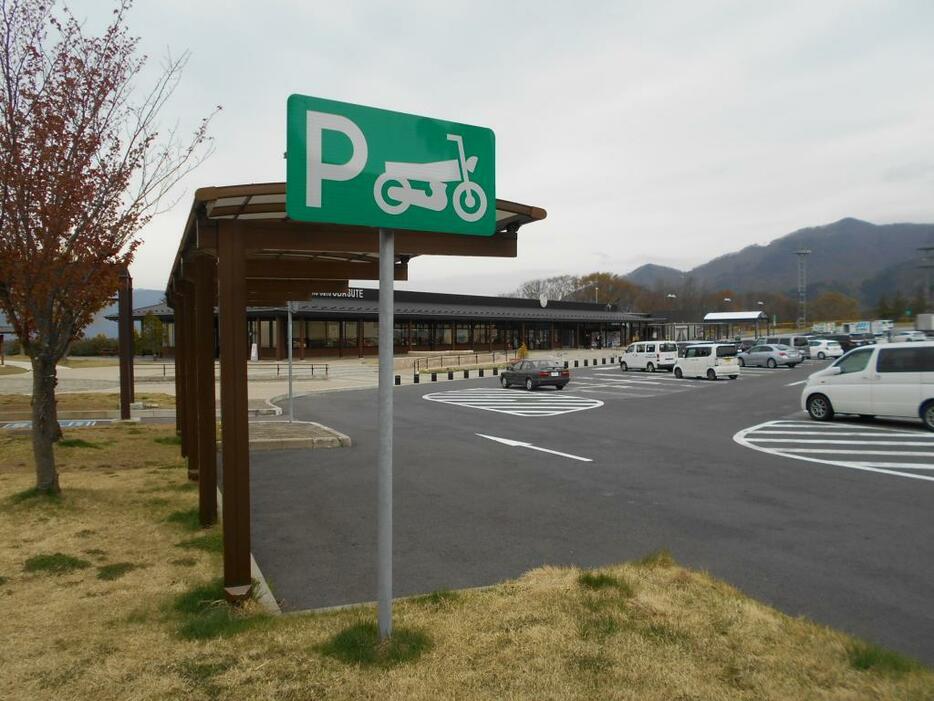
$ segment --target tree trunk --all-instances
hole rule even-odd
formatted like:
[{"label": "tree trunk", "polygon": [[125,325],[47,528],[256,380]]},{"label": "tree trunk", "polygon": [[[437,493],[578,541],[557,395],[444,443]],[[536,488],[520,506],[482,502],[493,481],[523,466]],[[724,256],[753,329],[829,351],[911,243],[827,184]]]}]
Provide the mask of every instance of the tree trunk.
[{"label": "tree trunk", "polygon": [[36,470],[36,487],[37,491],[53,494],[60,491],[54,453],[54,444],[61,436],[61,430],[57,418],[57,411],[55,399],[55,389],[57,381],[55,360],[45,355],[38,355],[32,358],[33,379],[32,422],[33,451]]}]

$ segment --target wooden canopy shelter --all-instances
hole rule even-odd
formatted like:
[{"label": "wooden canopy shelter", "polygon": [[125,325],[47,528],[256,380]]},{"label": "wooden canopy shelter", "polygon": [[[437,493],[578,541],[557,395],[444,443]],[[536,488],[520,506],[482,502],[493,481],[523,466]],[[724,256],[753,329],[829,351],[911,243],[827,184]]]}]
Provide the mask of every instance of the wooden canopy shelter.
[{"label": "wooden canopy shelter", "polygon": [[[251,584],[250,553],[250,509],[246,306],[251,305],[279,305],[308,298],[316,292],[345,292],[349,280],[377,280],[378,272],[379,229],[290,221],[285,213],[285,182],[201,188],[197,190],[166,289],[166,298],[176,315],[176,418],[183,456],[187,458],[189,479],[198,480],[200,521],[204,527],[217,522],[217,478],[213,314],[217,306],[219,331],[223,484],[224,583],[228,598],[235,600],[249,595]],[[517,233],[521,225],[546,218],[544,209],[497,199],[495,235],[484,237],[400,230],[395,231],[394,279],[407,281],[409,261],[419,255],[516,257]]]}]

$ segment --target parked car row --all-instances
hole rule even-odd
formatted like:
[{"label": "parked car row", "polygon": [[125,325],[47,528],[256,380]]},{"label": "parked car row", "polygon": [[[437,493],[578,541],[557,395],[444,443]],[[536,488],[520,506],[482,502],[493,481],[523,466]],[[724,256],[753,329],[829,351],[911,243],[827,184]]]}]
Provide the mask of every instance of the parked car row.
[{"label": "parked car row", "polygon": [[893,343],[855,348],[838,359],[830,366],[810,375],[801,395],[801,406],[815,421],[829,421],[838,413],[854,414],[864,417],[882,416],[920,418],[928,429],[934,431],[934,341]]}]

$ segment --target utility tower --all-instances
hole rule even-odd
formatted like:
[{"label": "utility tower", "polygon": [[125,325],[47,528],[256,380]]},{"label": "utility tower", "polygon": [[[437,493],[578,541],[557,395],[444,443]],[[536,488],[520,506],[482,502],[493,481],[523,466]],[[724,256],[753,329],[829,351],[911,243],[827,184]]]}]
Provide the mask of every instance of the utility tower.
[{"label": "utility tower", "polygon": [[925,311],[929,312],[932,311],[932,289],[931,285],[932,271],[934,268],[934,246],[925,246],[918,249],[921,255],[921,262],[919,267],[925,271],[925,285],[924,289]]},{"label": "utility tower", "polygon": [[804,328],[807,323],[807,265],[806,261],[807,257],[812,251],[809,249],[801,249],[794,252],[798,257],[798,290],[799,312],[797,323],[798,328]]}]

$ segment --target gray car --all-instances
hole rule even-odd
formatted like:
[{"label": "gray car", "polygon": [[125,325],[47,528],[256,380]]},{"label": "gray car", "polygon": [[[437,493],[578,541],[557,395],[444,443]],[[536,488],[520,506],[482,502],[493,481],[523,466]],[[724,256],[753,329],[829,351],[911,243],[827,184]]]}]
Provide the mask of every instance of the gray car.
[{"label": "gray car", "polygon": [[757,366],[774,368],[780,366],[794,367],[803,360],[800,352],[786,345],[780,344],[761,344],[752,347],[747,351],[739,353],[737,357],[741,366]]},{"label": "gray car", "polygon": [[501,371],[501,383],[504,388],[514,385],[520,385],[531,391],[541,386],[553,386],[560,390],[564,388],[570,380],[570,372],[557,360],[551,359],[522,360]]}]

